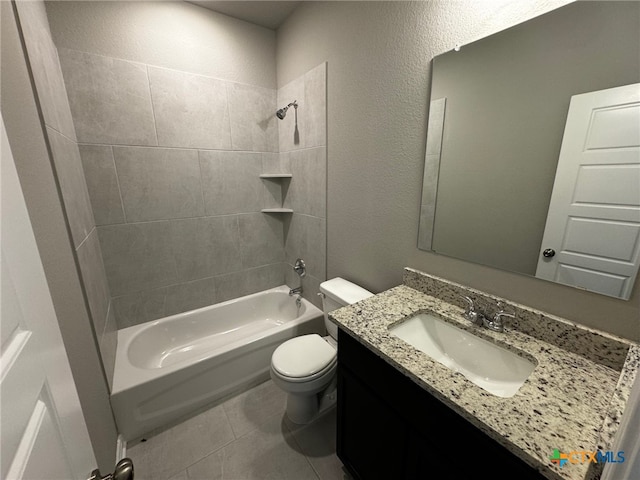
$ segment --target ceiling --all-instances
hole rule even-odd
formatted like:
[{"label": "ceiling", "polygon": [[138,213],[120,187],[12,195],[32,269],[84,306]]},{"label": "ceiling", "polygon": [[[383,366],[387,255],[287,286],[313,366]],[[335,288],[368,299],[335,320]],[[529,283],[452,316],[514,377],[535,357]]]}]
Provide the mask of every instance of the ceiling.
[{"label": "ceiling", "polygon": [[274,30],[278,28],[291,13],[301,2],[299,1],[246,1],[242,0],[230,1],[194,0],[189,0],[189,3],[195,4],[211,10],[220,13]]}]

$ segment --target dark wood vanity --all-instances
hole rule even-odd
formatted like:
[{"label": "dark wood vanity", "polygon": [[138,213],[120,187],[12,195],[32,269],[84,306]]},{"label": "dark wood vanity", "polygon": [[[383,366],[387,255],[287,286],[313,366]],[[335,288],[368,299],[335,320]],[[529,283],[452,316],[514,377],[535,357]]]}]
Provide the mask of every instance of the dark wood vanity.
[{"label": "dark wood vanity", "polygon": [[339,333],[338,369],[337,454],[349,473],[357,480],[421,479],[454,480],[475,478],[480,474],[500,473],[499,477],[521,480],[544,479],[541,474],[473,425],[341,329]]}]

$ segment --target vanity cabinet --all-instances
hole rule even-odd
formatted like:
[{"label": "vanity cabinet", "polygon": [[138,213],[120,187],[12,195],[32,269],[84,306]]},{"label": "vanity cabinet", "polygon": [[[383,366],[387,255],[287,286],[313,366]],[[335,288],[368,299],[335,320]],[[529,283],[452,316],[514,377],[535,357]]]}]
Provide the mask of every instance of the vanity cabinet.
[{"label": "vanity cabinet", "polygon": [[482,473],[495,474],[498,470],[501,476],[521,480],[543,479],[542,475],[448,407],[341,329],[339,333],[338,367],[337,454],[355,480],[424,479],[438,480],[472,478]]}]

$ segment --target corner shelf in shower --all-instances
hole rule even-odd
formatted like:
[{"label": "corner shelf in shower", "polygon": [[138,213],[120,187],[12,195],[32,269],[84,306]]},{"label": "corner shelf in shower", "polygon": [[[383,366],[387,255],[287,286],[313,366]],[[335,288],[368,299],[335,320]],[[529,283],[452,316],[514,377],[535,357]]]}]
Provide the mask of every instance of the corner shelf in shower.
[{"label": "corner shelf in shower", "polygon": [[293,213],[293,209],[287,208],[266,208],[261,210],[261,212],[266,213]]},{"label": "corner shelf in shower", "polygon": [[[262,179],[276,180],[287,179],[291,179],[293,174],[287,173],[265,173],[258,176]],[[285,213],[283,214],[293,213],[293,210],[289,208],[265,208],[260,211],[266,213]]]}]

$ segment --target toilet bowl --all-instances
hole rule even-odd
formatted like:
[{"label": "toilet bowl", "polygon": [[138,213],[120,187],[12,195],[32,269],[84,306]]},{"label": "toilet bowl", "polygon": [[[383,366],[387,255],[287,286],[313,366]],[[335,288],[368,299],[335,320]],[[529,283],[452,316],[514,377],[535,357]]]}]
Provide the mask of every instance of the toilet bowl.
[{"label": "toilet bowl", "polygon": [[274,351],[271,361],[271,378],[276,385],[288,394],[286,414],[290,421],[297,424],[305,424],[310,422],[318,415],[334,405],[336,400],[337,340],[337,326],[328,320],[328,313],[338,308],[355,303],[374,294],[342,278],[338,277],[320,284],[326,328],[329,334],[325,337],[315,334],[303,335],[284,342]]}]

